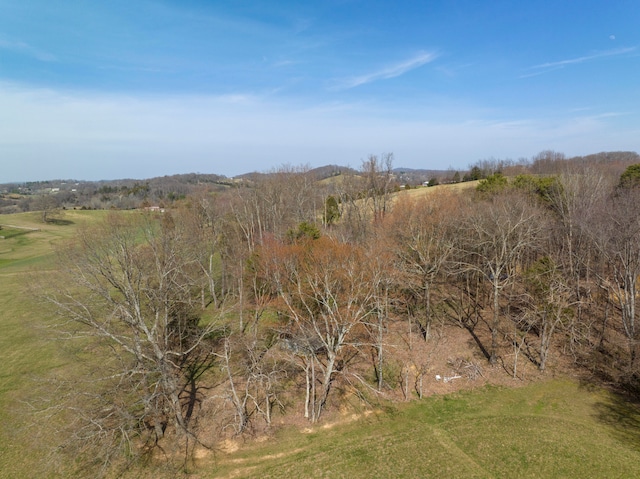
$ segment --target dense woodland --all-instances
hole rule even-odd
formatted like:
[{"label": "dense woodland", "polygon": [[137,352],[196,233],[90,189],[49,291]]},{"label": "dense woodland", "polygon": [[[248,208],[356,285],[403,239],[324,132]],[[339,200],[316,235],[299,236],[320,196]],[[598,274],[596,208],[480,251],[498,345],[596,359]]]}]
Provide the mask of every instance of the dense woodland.
[{"label": "dense woodland", "polygon": [[165,212],[114,211],[98,226],[82,229],[74,243],[59,250],[59,272],[40,291],[44,301],[55,306],[60,316],[60,334],[79,338],[86,355],[76,378],[57,384],[55,398],[43,411],[57,417],[67,440],[62,450],[84,466],[106,471],[129,466],[138,457],[184,463],[197,448],[213,448],[225,437],[265,432],[288,419],[316,423],[343,407],[373,407],[381,402],[422,397],[430,358],[409,353],[412,349],[427,350],[451,330],[466,332],[479,353],[467,363],[478,371],[495,367],[516,378],[523,363],[532,364],[542,373],[561,360],[595,380],[638,394],[640,390],[640,327],[637,308],[640,258],[640,157],[634,153],[608,153],[569,159],[555,152],[544,152],[529,161],[483,161],[466,171],[440,177],[438,183],[479,179],[466,189],[448,185],[425,188],[421,196],[400,189],[390,154],[367,159],[356,174],[333,174],[320,180],[304,168],[286,168],[220,188],[218,183],[204,184],[167,203]]}]

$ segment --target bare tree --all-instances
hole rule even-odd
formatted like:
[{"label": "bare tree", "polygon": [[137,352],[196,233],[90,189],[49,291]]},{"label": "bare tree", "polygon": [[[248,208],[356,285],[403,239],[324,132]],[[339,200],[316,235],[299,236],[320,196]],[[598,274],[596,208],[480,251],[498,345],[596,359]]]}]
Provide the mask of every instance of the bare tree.
[{"label": "bare tree", "polygon": [[218,204],[215,198],[202,191],[192,196],[187,206],[179,210],[181,218],[181,226],[185,231],[182,248],[195,258],[202,273],[201,296],[202,310],[212,303],[217,308],[222,302],[224,295],[223,253],[224,211]]},{"label": "bare tree", "polygon": [[600,284],[609,291],[609,296],[613,298],[619,309],[623,330],[628,342],[630,357],[630,366],[634,372],[638,365],[640,337],[640,329],[637,323],[638,279],[640,275],[640,213],[637,207],[640,200],[640,188],[622,188],[615,193],[606,204],[601,221],[592,225],[593,238],[599,252],[605,260],[607,269],[600,277]]},{"label": "bare tree", "polygon": [[287,338],[291,350],[297,351],[307,373],[307,409],[311,421],[317,421],[325,408],[336,374],[344,371],[348,364],[358,353],[359,338],[364,332],[364,326],[377,307],[376,282],[371,280],[371,269],[359,247],[338,242],[326,237],[315,240],[308,240],[291,245],[282,245],[272,248],[272,254],[277,254],[278,269],[274,271],[273,281],[283,305],[283,311],[289,319]]},{"label": "bare tree", "polygon": [[41,212],[41,218],[43,223],[48,223],[58,221],[63,217],[63,211],[60,197],[55,193],[41,193],[34,201],[33,207]]},{"label": "bare tree", "polygon": [[490,202],[478,204],[473,208],[468,210],[461,226],[457,256],[458,271],[463,272],[473,271],[483,276],[489,284],[491,289],[493,318],[489,323],[491,335],[491,344],[489,350],[489,362],[494,365],[497,360],[498,337],[501,313],[501,293],[507,286],[512,285],[515,278],[521,269],[528,255],[539,247],[539,238],[543,231],[543,226],[539,209],[532,205],[529,199],[521,195],[510,194],[494,196]]},{"label": "bare tree", "polygon": [[386,225],[387,232],[394,240],[394,250],[399,261],[398,266],[401,273],[401,287],[409,292],[415,303],[415,310],[422,312],[422,317],[418,321],[424,340],[428,339],[432,321],[432,290],[437,278],[442,271],[444,263],[449,260],[454,248],[452,220],[458,199],[451,195],[439,195],[435,193],[418,201],[407,200],[398,202]]},{"label": "bare tree", "polygon": [[393,171],[393,153],[386,153],[380,158],[374,155],[370,155],[368,159],[362,163],[362,173],[366,182],[365,197],[365,201],[371,205],[372,215],[374,222],[379,221],[383,218],[388,211],[390,206],[390,194],[392,193]]},{"label": "bare tree", "polygon": [[87,452],[91,459],[102,458],[106,468],[118,457],[133,458],[159,450],[167,451],[167,457],[174,457],[177,450],[197,441],[196,417],[201,398],[202,379],[214,363],[214,352],[217,346],[216,332],[220,326],[215,315],[201,322],[200,287],[203,273],[197,258],[184,249],[184,229],[166,212],[162,217],[138,214],[109,216],[105,222],[94,228],[82,230],[73,246],[61,252],[60,275],[52,287],[44,291],[43,297],[53,305],[64,320],[63,328],[71,337],[90,338],[100,354],[109,354],[90,362],[95,366],[94,376],[75,386],[62,410],[72,408],[74,412],[66,437],[78,439],[78,448]]},{"label": "bare tree", "polygon": [[385,347],[385,333],[388,327],[393,293],[393,289],[398,282],[397,273],[393,266],[394,260],[392,250],[381,235],[375,245],[371,245],[365,250],[363,259],[367,265],[363,267],[368,271],[367,278],[371,283],[371,287],[375,294],[373,304],[374,308],[371,317],[365,323],[368,328],[375,355],[374,368],[378,391],[382,391],[383,385],[390,380],[384,376],[384,367],[387,353]]},{"label": "bare tree", "polygon": [[532,163],[531,168],[533,173],[540,174],[554,174],[559,173],[563,169],[566,162],[566,157],[563,153],[550,150],[544,150],[532,158]]},{"label": "bare tree", "polygon": [[536,331],[539,339],[537,364],[540,371],[545,371],[553,336],[557,329],[573,317],[575,303],[571,290],[566,278],[556,263],[550,257],[546,256],[535,263],[525,274],[525,281],[528,306],[526,310],[528,317],[527,331],[531,329]]},{"label": "bare tree", "polygon": [[241,434],[251,426],[256,427],[256,418],[262,418],[267,427],[271,426],[274,406],[283,410],[283,406],[279,399],[280,381],[286,375],[286,371],[277,359],[273,358],[270,352],[275,342],[248,336],[242,335],[237,335],[225,338],[224,347],[220,355],[222,368],[227,380],[227,386],[224,390],[225,399],[230,403],[234,418],[224,426],[232,426],[236,434]]},{"label": "bare tree", "polygon": [[333,232],[334,235],[340,235],[345,241],[363,242],[370,236],[372,229],[372,225],[371,218],[366,209],[365,204],[362,200],[362,192],[366,189],[365,180],[361,177],[353,175],[347,175],[337,182],[332,187],[335,189],[334,194],[337,200],[339,221],[337,227]]},{"label": "bare tree", "polygon": [[560,187],[551,190],[548,199],[556,221],[556,226],[553,230],[555,242],[551,247],[557,262],[562,267],[564,274],[568,276],[577,309],[575,321],[571,326],[571,334],[572,344],[579,339],[578,330],[581,326],[583,306],[583,297],[588,286],[594,247],[589,232],[596,221],[596,216],[601,204],[605,201],[611,189],[610,181],[598,171],[592,168],[581,168],[579,172],[575,169],[566,168],[559,177]]}]

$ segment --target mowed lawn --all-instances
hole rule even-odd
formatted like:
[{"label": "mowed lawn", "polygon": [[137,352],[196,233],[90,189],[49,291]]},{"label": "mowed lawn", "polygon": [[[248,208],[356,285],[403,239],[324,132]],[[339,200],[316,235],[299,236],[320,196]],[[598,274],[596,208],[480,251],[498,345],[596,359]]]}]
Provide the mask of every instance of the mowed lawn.
[{"label": "mowed lawn", "polygon": [[524,387],[510,388],[489,388],[427,399],[398,407],[395,411],[369,415],[329,427],[318,426],[307,432],[289,430],[280,432],[275,439],[246,446],[232,454],[219,454],[210,474],[203,477],[240,478],[431,478],[640,478],[640,414],[639,409],[613,394],[568,380],[550,380]]},{"label": "mowed lawn", "polygon": [[51,311],[37,300],[30,288],[30,278],[34,270],[47,270],[53,267],[53,248],[56,243],[67,241],[74,233],[78,225],[95,221],[104,216],[104,212],[67,211],[57,224],[42,224],[39,213],[29,213],[10,215],[0,215],[1,235],[0,243],[0,476],[9,478],[34,477],[33,465],[42,459],[42,451],[37,447],[41,442],[38,436],[39,427],[30,413],[34,397],[34,391],[42,387],[40,379],[69,362],[62,346],[48,328],[52,320]]}]

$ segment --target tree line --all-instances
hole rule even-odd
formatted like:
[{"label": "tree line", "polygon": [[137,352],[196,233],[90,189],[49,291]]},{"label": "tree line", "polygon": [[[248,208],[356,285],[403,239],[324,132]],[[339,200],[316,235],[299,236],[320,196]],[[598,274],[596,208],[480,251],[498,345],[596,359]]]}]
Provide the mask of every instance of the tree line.
[{"label": "tree line", "polygon": [[59,250],[58,272],[52,285],[42,288],[42,297],[60,313],[60,331],[79,340],[92,352],[79,376],[56,386],[55,406],[45,408],[64,418],[65,446],[81,465],[104,471],[128,467],[136,458],[163,458],[186,467],[195,448],[214,448],[219,438],[272,428],[275,419],[297,414],[311,422],[320,422],[327,411],[353,399],[369,403],[395,389],[407,397],[423,395],[422,383],[429,357],[410,369],[402,363],[404,384],[389,370],[397,351],[390,336],[399,329],[410,341],[432,342],[443,325],[466,329],[490,367],[501,364],[517,378],[519,361],[528,361],[544,372],[552,357],[563,356],[600,379],[637,392],[640,369],[640,331],[636,311],[640,262],[640,166],[613,167],[605,162],[571,162],[560,156],[541,158],[550,174],[525,172],[507,177],[504,167],[492,169],[475,187],[459,191],[441,185],[418,197],[393,191],[392,154],[365,160],[358,175],[317,182],[302,169],[287,167],[246,185],[224,191],[199,190],[163,213],[115,212],[99,225],[80,230],[74,242]]}]

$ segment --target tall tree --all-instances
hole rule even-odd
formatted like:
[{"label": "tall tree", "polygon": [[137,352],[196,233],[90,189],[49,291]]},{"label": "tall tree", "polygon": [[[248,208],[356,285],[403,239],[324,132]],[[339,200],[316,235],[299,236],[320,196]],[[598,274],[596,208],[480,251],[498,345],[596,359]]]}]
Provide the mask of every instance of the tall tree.
[{"label": "tall tree", "polygon": [[289,318],[287,343],[291,350],[298,351],[308,373],[307,390],[307,409],[311,421],[318,421],[325,407],[337,373],[344,371],[348,364],[358,353],[356,338],[364,333],[364,327],[377,307],[376,287],[379,282],[371,277],[371,269],[360,247],[344,243],[325,237],[315,240],[309,239],[289,245],[275,245],[271,251],[270,267],[274,284],[283,306],[283,313]]},{"label": "tall tree", "polygon": [[609,296],[613,298],[619,309],[623,330],[628,342],[630,357],[630,366],[635,373],[639,365],[640,355],[640,328],[637,322],[637,303],[640,292],[638,288],[638,279],[640,275],[640,212],[637,207],[640,201],[640,188],[620,188],[605,205],[605,209],[601,215],[601,221],[592,225],[593,238],[599,252],[605,260],[607,269],[600,274],[600,284],[609,291]]},{"label": "tall tree", "polygon": [[546,256],[536,262],[525,273],[526,298],[528,305],[526,313],[529,317],[528,326],[536,331],[539,337],[538,354],[538,367],[540,371],[545,371],[554,333],[558,328],[568,321],[574,314],[572,307],[575,303],[572,297],[571,290],[566,278],[556,263],[550,257]]},{"label": "tall tree", "polygon": [[494,365],[497,360],[498,338],[501,314],[501,296],[504,289],[512,284],[530,254],[539,247],[539,238],[543,231],[541,213],[526,196],[514,194],[494,196],[490,202],[478,203],[468,210],[462,222],[458,247],[458,267],[460,272],[474,271],[482,275],[490,285],[492,301],[492,320],[488,323],[491,334],[491,344],[489,350],[489,362]]},{"label": "tall tree", "polygon": [[455,195],[434,193],[415,202],[411,199],[398,201],[385,226],[388,234],[394,239],[393,247],[398,259],[402,289],[406,290],[413,299],[414,311],[419,313],[418,323],[425,341],[429,337],[432,320],[432,289],[445,264],[450,258],[454,245],[451,217],[452,219],[459,199]]},{"label": "tall tree", "polygon": [[107,467],[114,458],[135,457],[151,453],[158,448],[171,452],[170,457],[197,439],[195,425],[204,373],[214,364],[218,323],[215,315],[201,322],[200,286],[203,271],[189,248],[184,248],[184,230],[170,214],[166,213],[161,217],[137,214],[111,214],[103,224],[81,231],[74,245],[61,253],[60,274],[52,288],[43,291],[44,298],[54,306],[63,319],[68,335],[93,338],[97,354],[106,354],[90,362],[97,368],[90,380],[74,385],[65,405],[74,410],[67,437],[78,441],[76,451],[85,451],[92,462],[98,456]]},{"label": "tall tree", "polygon": [[382,219],[388,211],[390,207],[390,196],[392,192],[393,172],[393,153],[388,153],[381,156],[380,158],[374,155],[370,155],[368,159],[363,162],[361,170],[364,178],[366,182],[366,186],[364,198],[366,203],[370,205],[374,221],[378,221]]},{"label": "tall tree", "polygon": [[598,222],[597,216],[611,191],[611,181],[595,168],[577,168],[565,167],[559,177],[558,187],[548,190],[547,198],[549,207],[553,213],[552,243],[549,252],[568,279],[568,283],[573,293],[572,303],[576,308],[576,314],[572,318],[569,328],[570,344],[572,348],[588,334],[583,319],[584,300],[589,287],[594,246],[590,232]]}]

